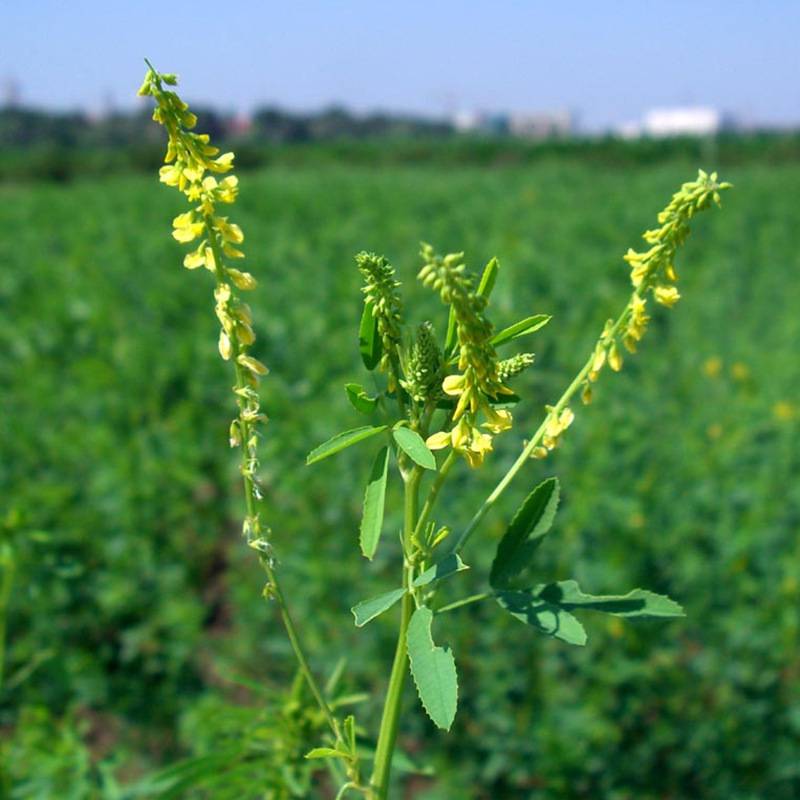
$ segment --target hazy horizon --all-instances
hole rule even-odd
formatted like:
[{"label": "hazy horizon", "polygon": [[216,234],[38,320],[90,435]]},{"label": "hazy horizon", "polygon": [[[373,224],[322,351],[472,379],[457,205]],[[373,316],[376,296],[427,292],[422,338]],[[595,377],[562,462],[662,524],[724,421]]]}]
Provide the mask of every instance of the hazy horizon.
[{"label": "hazy horizon", "polygon": [[69,5],[46,0],[37,4],[7,6],[0,60],[0,82],[6,89],[12,80],[19,86],[21,105],[59,110],[131,109],[147,55],[159,69],[180,73],[183,94],[193,102],[236,113],[248,113],[258,106],[275,105],[288,110],[311,111],[340,104],[356,112],[385,111],[441,117],[460,111],[517,112],[568,109],[585,130],[605,129],[640,119],[652,107],[704,105],[737,115],[743,122],[782,126],[800,123],[800,59],[796,43],[800,35],[800,4],[782,0],[770,4],[706,2],[700,6],[681,0],[668,4],[615,3],[611,12],[598,4],[573,2],[557,8],[514,2],[423,5],[415,0],[395,9],[358,1],[336,8],[321,2],[298,3],[289,8],[271,3],[233,2],[220,13],[208,2],[162,4],[146,0],[133,7],[111,7],[96,0],[77,0]]}]

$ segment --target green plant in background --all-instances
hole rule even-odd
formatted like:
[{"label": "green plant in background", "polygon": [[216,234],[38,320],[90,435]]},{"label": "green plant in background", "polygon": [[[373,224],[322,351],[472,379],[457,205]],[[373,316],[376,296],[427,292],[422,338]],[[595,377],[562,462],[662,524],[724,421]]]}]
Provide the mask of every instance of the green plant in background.
[{"label": "green plant in background", "polygon": [[233,154],[218,155],[205,136],[191,132],[196,119],[172,89],[176,79],[150,68],[140,92],[156,99],[154,118],[168,129],[169,145],[160,180],[182,191],[194,207],[174,219],[174,239],[194,246],[183,262],[189,270],[203,266],[213,274],[221,356],[233,362],[238,415],[231,425],[230,444],[240,448],[246,508],[243,534],[267,573],[266,596],[277,601],[302,676],[328,727],[331,739],[310,751],[307,758],[342,764],[341,797],[349,790],[380,800],[388,796],[406,672],[410,671],[425,711],[438,728],[449,729],[457,712],[458,688],[456,665],[451,650],[436,645],[432,632],[433,622],[445,613],[492,597],[503,610],[545,634],[575,645],[585,644],[587,634],[573,612],[592,610],[624,617],[673,617],[682,615],[681,607],[669,598],[640,589],[617,595],[588,595],[572,580],[534,584],[531,567],[555,517],[560,491],[557,478],[547,478],[529,494],[509,524],[491,565],[488,591],[442,603],[438,593],[443,583],[467,569],[461,553],[489,511],[529,459],[543,459],[556,447],[575,416],[569,404],[578,392],[586,405],[592,400],[593,387],[605,365],[618,372],[623,364],[622,349],[634,353],[647,328],[649,300],[670,308],[680,299],[673,257],[686,238],[693,215],[720,201],[719,192],[729,186],[701,171],[695,181],[684,184],[658,218],[659,227],[644,234],[648,250],[627,253],[634,290],[619,316],[607,322],[583,367],[556,401],[545,408],[544,418],[517,458],[462,531],[455,533],[433,514],[441,491],[461,457],[470,468],[479,468],[492,451],[495,437],[513,428],[512,410],[521,399],[507,384],[533,364],[533,354],[522,353],[502,359],[497,350],[541,329],[551,318],[535,314],[497,333],[486,313],[500,267],[493,258],[479,278],[468,271],[462,253],[439,256],[430,245],[423,245],[419,281],[436,292],[450,314],[440,342],[430,320],[408,327],[395,273],[385,257],[363,252],[355,259],[364,280],[364,309],[359,328],[360,351],[365,368],[384,377],[372,394],[356,383],[345,386],[351,405],[371,423],[342,432],[310,452],[306,463],[313,464],[369,439],[380,441],[365,490],[359,540],[363,556],[373,559],[383,532],[390,465],[394,465],[404,488],[400,585],[353,607],[356,626],[363,626],[398,603],[401,607],[397,642],[369,782],[361,780],[355,718],[336,719],[327,696],[313,676],[276,575],[269,530],[262,519],[258,455],[259,425],[264,422],[257,386],[267,368],[248,352],[255,340],[250,310],[237,293],[255,287],[254,277],[229,265],[241,257],[242,230],[218,213],[218,203],[234,203],[238,186],[232,175],[219,182],[212,174],[230,171]]}]

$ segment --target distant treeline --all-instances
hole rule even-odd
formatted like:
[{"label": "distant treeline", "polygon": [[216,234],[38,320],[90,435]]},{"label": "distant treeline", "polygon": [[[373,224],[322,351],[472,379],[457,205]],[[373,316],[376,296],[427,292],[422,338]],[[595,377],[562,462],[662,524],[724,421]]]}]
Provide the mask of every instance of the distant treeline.
[{"label": "distant treeline", "polygon": [[[259,108],[245,125],[239,117],[221,114],[211,109],[196,109],[198,119],[197,130],[209,133],[214,140],[222,142],[243,139],[274,143],[298,143],[350,138],[437,136],[451,134],[453,130],[450,124],[408,115],[377,113],[366,115],[355,115],[344,108],[334,107],[308,114],[294,113],[272,107]],[[145,109],[130,113],[113,113],[96,118],[80,113],[57,113],[21,108],[0,108],[0,148],[31,148],[53,146],[82,148],[132,146],[161,141],[163,134],[152,122],[150,112]]]},{"label": "distant treeline", "polygon": [[[495,166],[523,164],[550,157],[564,157],[613,165],[644,163],[677,158],[722,165],[758,160],[773,164],[800,161],[800,133],[723,134],[713,138],[691,138],[621,140],[615,137],[573,138],[535,141],[505,136],[460,135],[449,124],[408,116],[381,114],[360,117],[337,107],[314,114],[295,114],[271,107],[258,110],[245,127],[238,119],[209,110],[199,110],[197,130],[209,133],[213,140],[236,149],[238,170],[277,164],[290,165],[332,163],[375,165],[413,163],[464,164]],[[57,114],[25,109],[0,109],[0,181],[48,180],[65,181],[76,177],[157,169],[164,154],[163,132],[151,122],[148,110],[93,119],[80,113]]]}]

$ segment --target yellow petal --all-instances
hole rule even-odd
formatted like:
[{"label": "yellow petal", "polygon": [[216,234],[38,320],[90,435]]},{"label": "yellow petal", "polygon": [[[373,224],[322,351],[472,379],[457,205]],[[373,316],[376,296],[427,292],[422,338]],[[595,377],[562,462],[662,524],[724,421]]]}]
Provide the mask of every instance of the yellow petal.
[{"label": "yellow petal", "polygon": [[219,338],[218,347],[221,357],[226,361],[230,359],[232,352],[232,346],[229,338],[225,332],[221,330]]},{"label": "yellow petal", "polygon": [[426,446],[431,450],[439,450],[449,446],[451,442],[451,435],[449,432],[441,431],[430,435],[426,440]]},{"label": "yellow petal", "polygon": [[231,280],[238,289],[245,291],[255,289],[257,282],[253,275],[247,272],[242,272],[233,268],[228,268],[226,271]]},{"label": "yellow petal", "polygon": [[250,356],[242,354],[237,357],[237,362],[255,374],[260,375],[266,375],[268,372],[268,368],[260,361]]},{"label": "yellow petal", "polygon": [[442,386],[444,392],[451,396],[458,396],[464,391],[465,375],[450,375],[444,378]]}]

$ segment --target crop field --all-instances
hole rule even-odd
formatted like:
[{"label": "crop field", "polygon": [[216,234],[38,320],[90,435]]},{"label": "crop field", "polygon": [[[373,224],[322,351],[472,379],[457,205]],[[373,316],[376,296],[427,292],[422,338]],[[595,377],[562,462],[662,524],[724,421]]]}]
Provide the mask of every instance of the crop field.
[{"label": "crop field", "polygon": [[[185,207],[152,176],[122,176],[0,186],[0,536],[14,553],[0,719],[13,797],[120,800],[145,797],[252,798],[224,776],[232,765],[268,785],[274,768],[288,786],[302,773],[316,720],[293,711],[303,705],[289,649],[274,606],[259,596],[265,578],[240,539],[241,490],[235,455],[225,450],[231,413],[230,376],[217,352],[211,280],[181,268],[184,249],[170,237],[170,220]],[[583,649],[537,635],[488,603],[454,610],[447,641],[458,656],[460,710],[446,738],[420,713],[403,721],[395,796],[417,800],[595,798],[607,800],[791,800],[800,796],[800,255],[800,164],[748,164],[720,170],[735,187],[724,195],[722,212],[703,216],[677,259],[682,301],[671,313],[654,313],[651,333],[620,374],[603,374],[591,406],[580,406],[564,445],[544,460],[530,462],[465,551],[467,593],[479,592],[507,520],[533,485],[557,472],[562,484],[562,507],[540,561],[544,581],[575,578],[601,592],[643,586],[679,600],[687,618],[641,624],[585,613],[590,639]],[[349,608],[389,587],[401,520],[387,516],[383,548],[369,565],[358,551],[358,529],[369,458],[355,448],[309,468],[305,454],[338,431],[361,424],[341,387],[364,379],[356,338],[362,302],[354,255],[363,249],[384,253],[396,267],[416,317],[446,327],[446,310],[416,280],[421,239],[443,252],[463,251],[476,272],[495,254],[501,265],[491,313],[498,328],[538,312],[554,317],[530,342],[537,362],[517,383],[529,401],[478,473],[459,462],[445,510],[453,524],[463,526],[588,355],[603,325],[630,293],[629,266],[622,260],[678,186],[703,165],[681,159],[620,168],[556,157],[521,166],[279,166],[242,175],[236,218],[247,234],[248,267],[260,280],[250,299],[258,338],[252,353],[271,367],[260,388],[268,421],[262,452],[262,474],[280,574],[292,597],[317,674],[327,678],[347,659],[338,691],[352,696],[359,720],[375,730],[397,630],[392,612],[356,631]],[[220,778],[211,790],[182,790],[178,773],[150,780],[151,771],[188,756]],[[258,756],[276,725],[285,736],[279,765]],[[323,775],[313,795],[291,795],[329,797]]]}]

